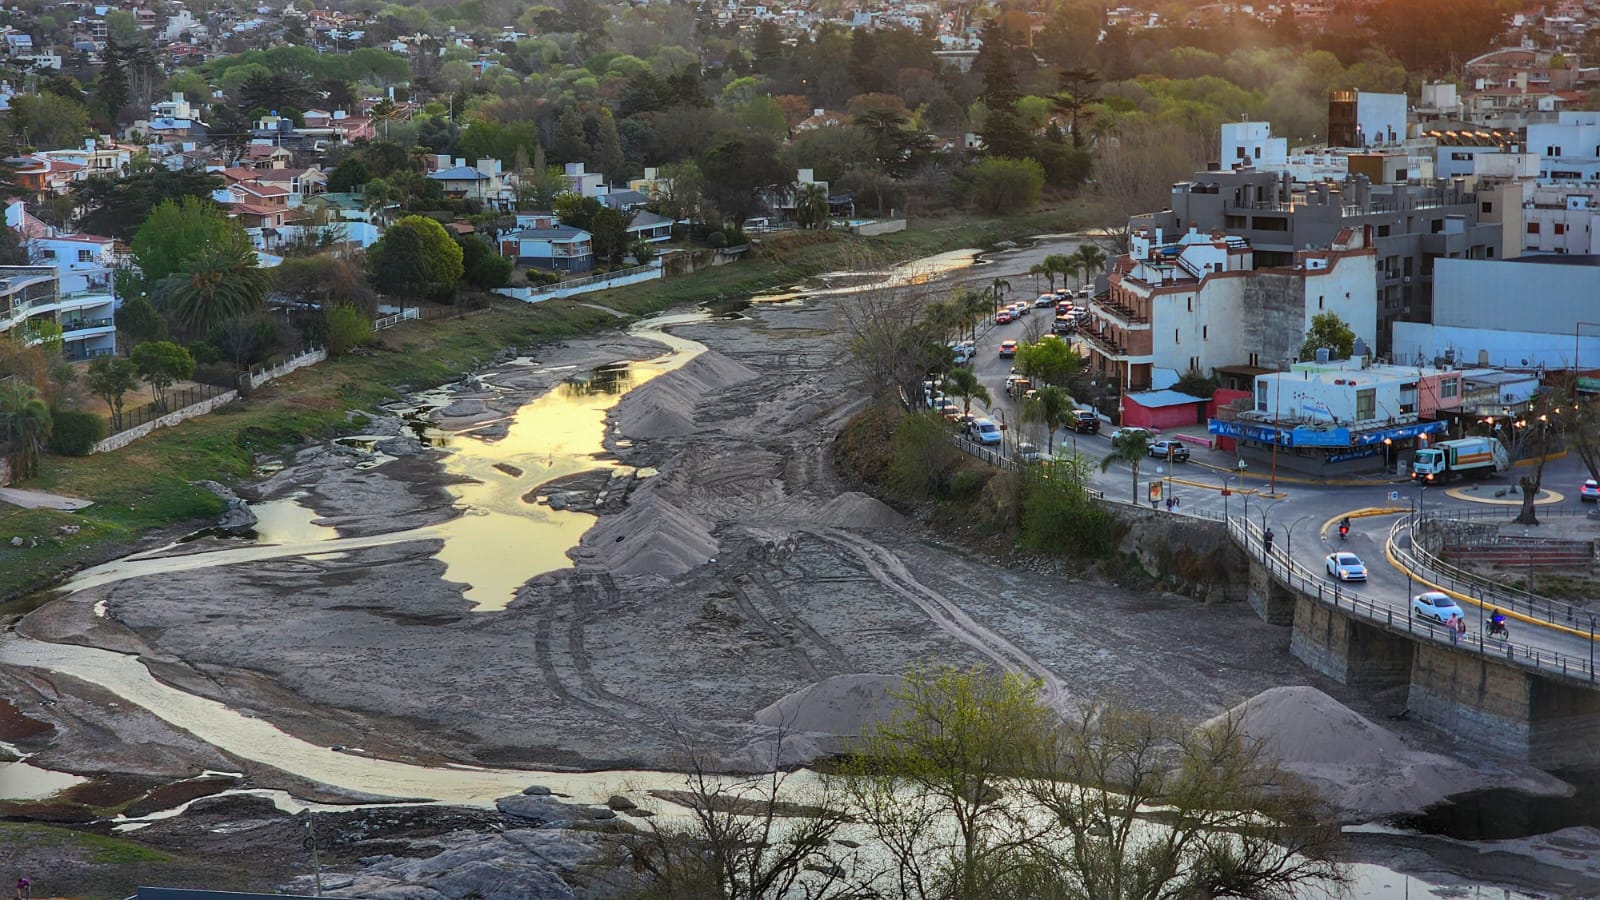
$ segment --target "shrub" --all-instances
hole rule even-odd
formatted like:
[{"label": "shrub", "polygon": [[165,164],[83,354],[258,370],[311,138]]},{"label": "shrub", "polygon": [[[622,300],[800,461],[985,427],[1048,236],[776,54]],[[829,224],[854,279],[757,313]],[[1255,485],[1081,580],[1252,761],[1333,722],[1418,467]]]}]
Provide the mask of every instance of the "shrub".
[{"label": "shrub", "polygon": [[327,309],[325,313],[325,338],[329,354],[333,356],[341,356],[368,340],[371,334],[372,325],[359,311],[350,306],[336,305]]},{"label": "shrub", "polygon": [[53,429],[48,442],[49,449],[55,453],[67,456],[88,456],[96,444],[106,436],[106,424],[99,416],[79,410],[60,409],[52,411]]},{"label": "shrub", "polygon": [[727,236],[723,231],[718,231],[710,233],[706,240],[707,245],[713,249],[722,249],[728,245]]}]

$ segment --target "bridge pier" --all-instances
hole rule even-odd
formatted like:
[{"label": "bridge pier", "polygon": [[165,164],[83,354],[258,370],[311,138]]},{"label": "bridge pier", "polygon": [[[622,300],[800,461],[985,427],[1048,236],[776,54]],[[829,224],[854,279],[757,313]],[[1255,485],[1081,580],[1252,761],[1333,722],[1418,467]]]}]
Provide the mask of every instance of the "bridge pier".
[{"label": "bridge pier", "polygon": [[1248,602],[1262,620],[1272,625],[1291,625],[1295,618],[1295,593],[1277,582],[1259,558],[1251,557],[1247,593]]},{"label": "bridge pier", "polygon": [[1304,594],[1294,597],[1294,614],[1290,648],[1292,654],[1312,669],[1346,685],[1379,688],[1403,685],[1412,675],[1414,642],[1402,634],[1396,634],[1346,615],[1338,609]]},{"label": "bridge pier", "polygon": [[1546,769],[1593,765],[1596,755],[1594,748],[1600,741],[1600,692],[1513,665],[1498,654],[1476,655],[1437,645],[1417,644],[1407,705],[1419,718],[1458,736]]}]

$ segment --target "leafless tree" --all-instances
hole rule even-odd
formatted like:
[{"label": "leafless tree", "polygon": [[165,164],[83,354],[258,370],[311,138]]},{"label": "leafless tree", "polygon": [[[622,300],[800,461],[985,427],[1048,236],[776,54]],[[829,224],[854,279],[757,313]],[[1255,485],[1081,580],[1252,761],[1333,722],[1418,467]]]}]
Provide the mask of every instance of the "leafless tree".
[{"label": "leafless tree", "polygon": [[815,785],[797,786],[794,775],[776,766],[786,736],[781,728],[768,745],[773,751],[773,769],[763,774],[736,777],[711,773],[705,752],[689,750],[684,790],[661,795],[690,809],[688,824],[665,823],[657,816],[629,850],[634,869],[648,879],[639,900],[701,900],[708,897],[751,900],[874,900],[879,896],[870,886],[877,876],[853,842],[834,840],[850,819],[845,802],[824,778]]}]

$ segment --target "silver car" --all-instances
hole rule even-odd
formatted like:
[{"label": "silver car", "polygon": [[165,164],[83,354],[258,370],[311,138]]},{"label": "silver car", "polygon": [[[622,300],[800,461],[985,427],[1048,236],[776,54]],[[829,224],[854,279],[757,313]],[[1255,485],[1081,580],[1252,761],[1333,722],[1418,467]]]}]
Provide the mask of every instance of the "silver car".
[{"label": "silver car", "polygon": [[1353,553],[1345,552],[1330,553],[1326,558],[1326,567],[1328,575],[1339,581],[1365,581],[1367,577],[1367,569],[1360,559]]}]

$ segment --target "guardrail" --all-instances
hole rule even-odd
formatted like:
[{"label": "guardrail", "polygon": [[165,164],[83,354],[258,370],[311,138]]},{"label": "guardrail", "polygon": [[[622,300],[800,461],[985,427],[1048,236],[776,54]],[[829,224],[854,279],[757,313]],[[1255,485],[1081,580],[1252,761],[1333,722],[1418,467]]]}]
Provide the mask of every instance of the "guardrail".
[{"label": "guardrail", "polygon": [[[1425,574],[1429,580],[1488,605],[1553,624],[1580,629],[1600,621],[1600,614],[1501,583],[1462,569],[1442,560],[1415,541],[1416,515],[1398,520],[1390,530],[1389,549],[1416,571]],[[1490,519],[1494,514],[1458,515],[1453,512],[1448,517],[1425,513],[1421,521],[1464,519]],[[1404,536],[1403,548],[1399,538],[1403,530]],[[1503,512],[1500,517],[1509,521]]]},{"label": "guardrail", "polygon": [[1394,605],[1345,588],[1342,584],[1328,582],[1321,573],[1314,573],[1292,560],[1284,558],[1280,549],[1267,553],[1260,538],[1260,529],[1250,520],[1235,515],[1227,521],[1228,534],[1252,559],[1261,562],[1275,581],[1304,596],[1311,597],[1357,618],[1395,632],[1402,632],[1415,639],[1441,644],[1453,643],[1453,649],[1503,658],[1512,664],[1554,677],[1593,684],[1597,682],[1595,667],[1591,660],[1508,640],[1487,640],[1482,632],[1469,633],[1452,642],[1452,631],[1443,625],[1417,619],[1410,611],[1410,597],[1405,597],[1398,622]]}]

